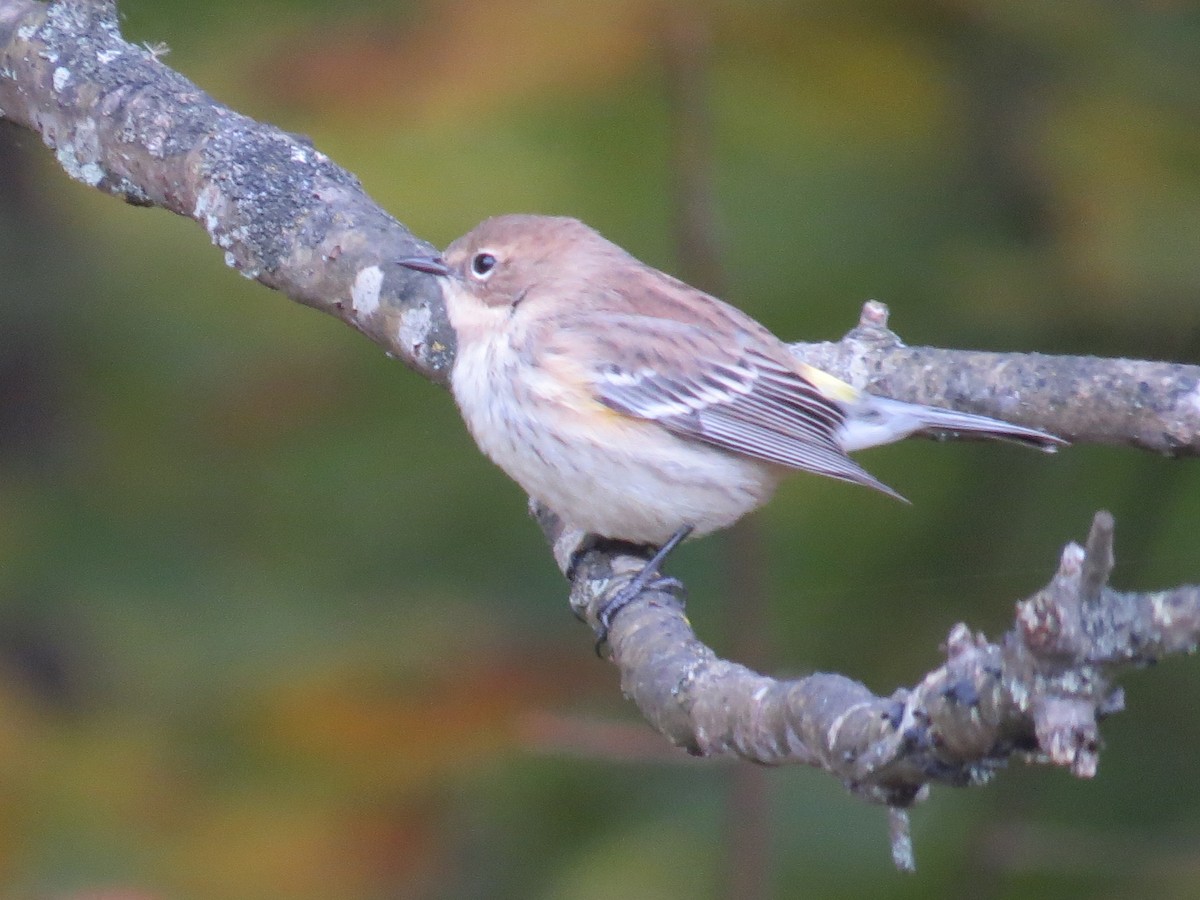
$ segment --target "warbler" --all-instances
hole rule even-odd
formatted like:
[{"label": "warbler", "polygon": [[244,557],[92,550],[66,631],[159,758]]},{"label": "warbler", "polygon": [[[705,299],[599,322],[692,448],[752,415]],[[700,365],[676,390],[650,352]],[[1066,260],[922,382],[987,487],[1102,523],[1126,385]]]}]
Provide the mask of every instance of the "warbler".
[{"label": "warbler", "polygon": [[[644,263],[575,218],[504,214],[487,220],[451,244],[441,256],[400,258],[399,265],[438,277],[457,346],[450,387],[469,430],[481,450],[533,498],[553,510],[568,525],[603,538],[662,548],[633,585],[640,590],[679,541],[725,528],[768,501],[786,472],[804,470],[860,484],[900,497],[846,455],[851,451],[892,442],[919,432],[960,433],[1013,440],[1051,451],[1064,442],[1050,434],[979,415],[909,403],[866,393],[798,359],[778,337],[742,311]],[[601,617],[603,628],[636,591]]]}]

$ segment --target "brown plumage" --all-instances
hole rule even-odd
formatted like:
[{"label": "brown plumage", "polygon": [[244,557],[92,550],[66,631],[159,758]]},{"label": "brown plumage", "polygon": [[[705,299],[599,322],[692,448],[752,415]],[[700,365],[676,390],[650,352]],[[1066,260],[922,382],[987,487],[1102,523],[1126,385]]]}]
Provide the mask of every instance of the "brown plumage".
[{"label": "brown plumage", "polygon": [[482,449],[529,493],[579,529],[612,538],[659,545],[688,526],[698,535],[721,529],[768,500],[783,473],[797,468],[865,485],[896,495],[847,456],[848,451],[896,440],[918,431],[965,432],[1013,440],[1050,450],[1064,442],[1042,432],[982,416],[911,404],[866,394],[796,359],[781,340],[740,310],[642,263],[576,219],[512,215],[489,219],[449,246],[442,258],[401,260],[404,265],[439,276],[459,345],[451,385],[469,429]]}]

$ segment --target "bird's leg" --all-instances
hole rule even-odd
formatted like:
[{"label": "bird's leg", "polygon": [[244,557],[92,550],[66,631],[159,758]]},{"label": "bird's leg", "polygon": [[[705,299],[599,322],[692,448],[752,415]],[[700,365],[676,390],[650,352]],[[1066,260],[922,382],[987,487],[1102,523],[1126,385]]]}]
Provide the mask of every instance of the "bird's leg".
[{"label": "bird's leg", "polygon": [[571,553],[566,569],[564,573],[568,581],[573,582],[579,567],[582,563],[585,556],[592,551],[600,548],[606,541],[598,535],[590,533],[585,535]]},{"label": "bird's leg", "polygon": [[596,642],[595,647],[597,655],[601,655],[601,650],[607,639],[610,627],[617,614],[628,605],[645,589],[651,587],[657,589],[679,589],[683,587],[680,581],[672,577],[660,575],[658,570],[670,553],[691,534],[694,526],[684,525],[675,531],[671,536],[654,554],[645,565],[619,592],[605,603],[597,613],[598,626],[596,630]]}]

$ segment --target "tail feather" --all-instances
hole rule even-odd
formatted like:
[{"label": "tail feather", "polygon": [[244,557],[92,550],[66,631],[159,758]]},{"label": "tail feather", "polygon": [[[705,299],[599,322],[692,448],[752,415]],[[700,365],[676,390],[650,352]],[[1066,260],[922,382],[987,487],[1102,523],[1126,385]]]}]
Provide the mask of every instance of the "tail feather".
[{"label": "tail feather", "polygon": [[1050,452],[1067,445],[1067,441],[1040,430],[1010,423],[982,415],[904,402],[872,395],[863,395],[862,402],[849,410],[842,434],[843,447],[848,451],[889,443],[917,434],[940,439],[956,437],[1004,440]]},{"label": "tail feather", "polygon": [[1039,430],[1006,422],[985,416],[935,408],[928,408],[932,413],[918,433],[937,438],[961,436],[1000,440],[1021,444],[1047,452],[1053,452],[1069,443],[1065,440]]}]

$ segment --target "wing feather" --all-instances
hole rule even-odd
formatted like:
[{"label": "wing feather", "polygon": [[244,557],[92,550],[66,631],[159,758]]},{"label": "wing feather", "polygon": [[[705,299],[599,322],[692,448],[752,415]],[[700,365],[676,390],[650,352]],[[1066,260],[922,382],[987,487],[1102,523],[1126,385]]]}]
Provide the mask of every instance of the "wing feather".
[{"label": "wing feather", "polygon": [[592,386],[599,402],[625,415],[655,421],[673,433],[770,463],[867,485],[889,494],[896,494],[848,458],[838,439],[846,417],[842,407],[794,368],[751,346],[763,336],[734,330],[730,334],[714,335],[710,330],[674,320],[628,313],[605,312],[603,319],[572,330],[576,336],[599,335],[592,347]]}]

